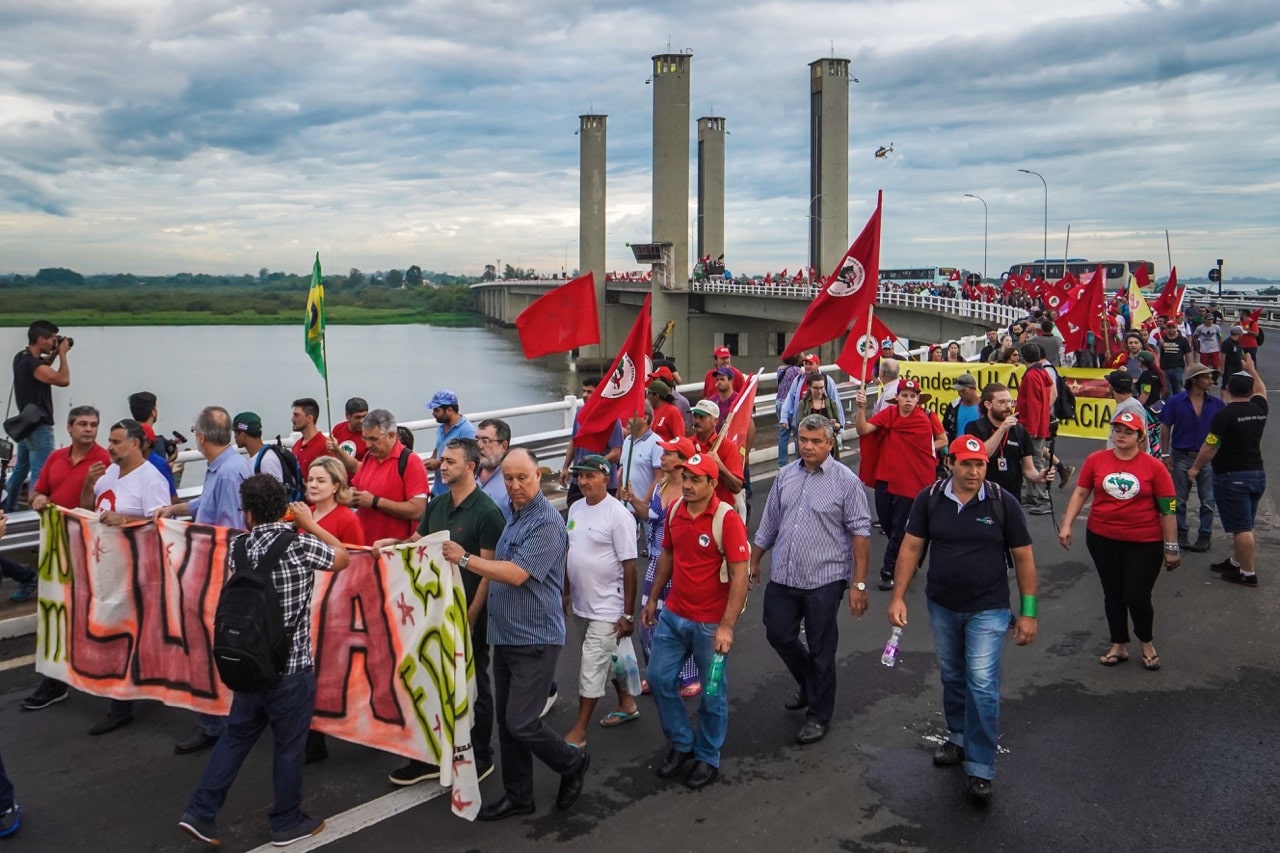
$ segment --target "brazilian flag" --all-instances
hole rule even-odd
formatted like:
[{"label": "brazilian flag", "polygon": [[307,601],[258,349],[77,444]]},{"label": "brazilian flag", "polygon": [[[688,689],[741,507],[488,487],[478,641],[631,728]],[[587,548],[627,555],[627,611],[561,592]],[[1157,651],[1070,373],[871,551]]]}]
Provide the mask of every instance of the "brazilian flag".
[{"label": "brazilian flag", "polygon": [[306,308],[305,327],[305,349],[321,375],[327,380],[324,339],[325,333],[324,291],[319,257],[317,252],[314,264]]}]

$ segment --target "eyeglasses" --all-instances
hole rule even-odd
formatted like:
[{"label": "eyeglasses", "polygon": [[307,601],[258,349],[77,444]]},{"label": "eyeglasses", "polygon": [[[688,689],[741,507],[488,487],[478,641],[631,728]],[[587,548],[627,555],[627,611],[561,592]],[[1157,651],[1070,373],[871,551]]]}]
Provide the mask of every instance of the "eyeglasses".
[{"label": "eyeglasses", "polygon": [[480,446],[485,446],[492,444],[501,443],[496,438],[482,437],[477,437],[473,440]]}]

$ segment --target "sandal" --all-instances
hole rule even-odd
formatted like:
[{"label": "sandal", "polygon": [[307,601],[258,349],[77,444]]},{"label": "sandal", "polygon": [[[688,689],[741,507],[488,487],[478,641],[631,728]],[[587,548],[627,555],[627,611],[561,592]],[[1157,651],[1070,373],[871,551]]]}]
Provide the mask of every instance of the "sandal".
[{"label": "sandal", "polygon": [[623,711],[612,711],[599,721],[600,726],[606,728],[612,728],[617,727],[629,722],[637,720],[641,715],[638,709],[630,713]]},{"label": "sandal", "polygon": [[1112,653],[1108,653],[1099,658],[1099,663],[1104,666],[1112,667],[1122,663],[1129,661],[1129,655],[1120,655]]},{"label": "sandal", "polygon": [[1149,671],[1155,671],[1161,669],[1161,662],[1158,654],[1148,656],[1144,654],[1142,660],[1144,668]]},{"label": "sandal", "polygon": [[703,689],[701,682],[695,682],[682,688],[680,688],[679,695],[683,698],[688,698],[695,697],[701,694]]}]

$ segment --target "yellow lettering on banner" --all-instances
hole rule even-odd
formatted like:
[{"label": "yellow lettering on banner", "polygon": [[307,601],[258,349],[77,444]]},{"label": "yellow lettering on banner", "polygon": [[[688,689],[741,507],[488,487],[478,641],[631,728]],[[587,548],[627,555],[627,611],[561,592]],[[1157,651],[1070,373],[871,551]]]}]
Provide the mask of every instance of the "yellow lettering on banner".
[{"label": "yellow lettering on banner", "polygon": [[66,604],[41,598],[39,602],[38,653],[46,660],[57,662],[66,660],[66,648],[68,625],[68,614]]}]

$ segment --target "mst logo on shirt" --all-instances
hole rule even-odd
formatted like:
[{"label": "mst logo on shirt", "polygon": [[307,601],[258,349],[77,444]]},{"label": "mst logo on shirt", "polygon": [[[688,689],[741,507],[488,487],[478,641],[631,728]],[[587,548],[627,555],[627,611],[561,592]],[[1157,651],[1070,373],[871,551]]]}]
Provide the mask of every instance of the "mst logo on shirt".
[{"label": "mst logo on shirt", "polygon": [[1118,500],[1129,500],[1137,496],[1141,492],[1139,479],[1134,475],[1127,472],[1116,472],[1106,476],[1102,483],[1104,491],[1112,497]]}]

